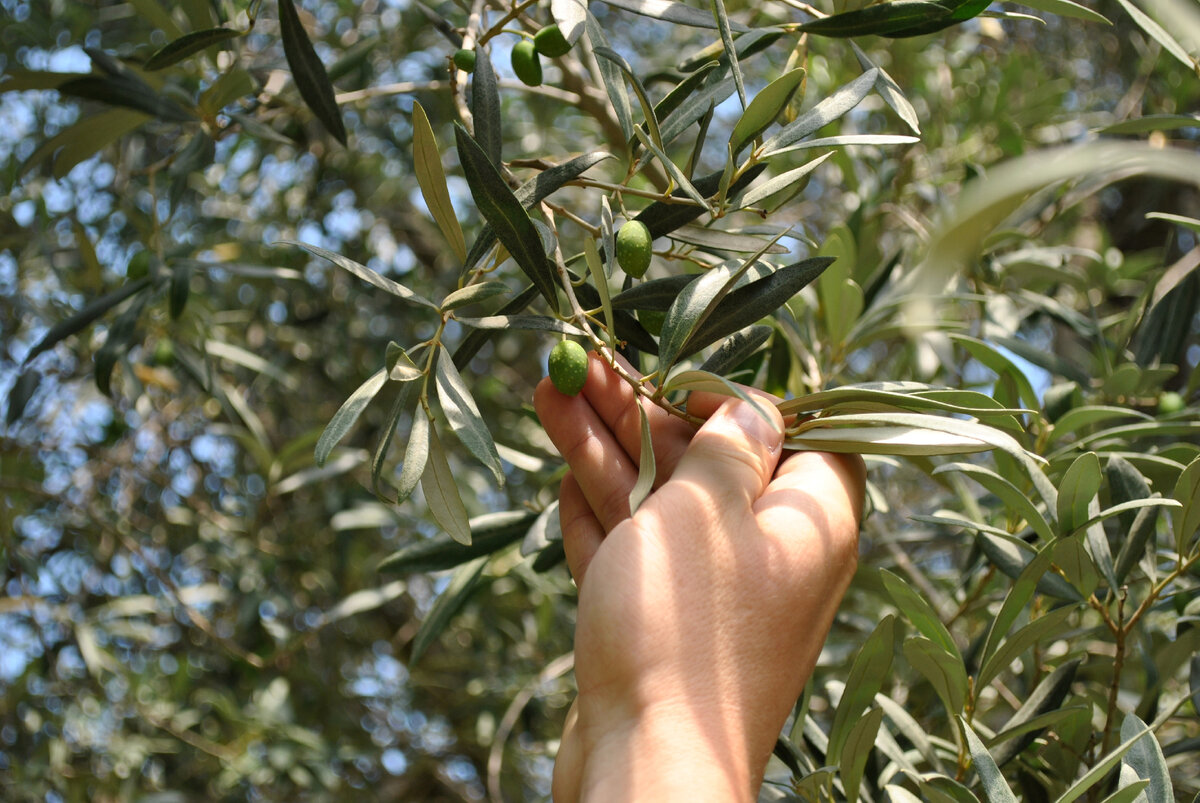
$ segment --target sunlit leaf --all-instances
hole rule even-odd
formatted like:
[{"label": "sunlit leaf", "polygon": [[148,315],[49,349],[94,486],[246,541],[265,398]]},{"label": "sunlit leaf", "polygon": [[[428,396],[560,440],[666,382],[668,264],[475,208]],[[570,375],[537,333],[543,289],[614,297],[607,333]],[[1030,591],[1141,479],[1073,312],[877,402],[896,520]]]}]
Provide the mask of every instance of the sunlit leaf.
[{"label": "sunlit leaf", "polygon": [[420,103],[414,102],[412,119],[413,125],[413,154],[414,170],[426,204],[443,235],[460,261],[466,261],[466,246],[464,236],[455,211],[451,202],[441,162],[441,152],[425,112]]},{"label": "sunlit leaf", "polygon": [[[429,427],[428,437],[429,443],[427,460],[420,482],[424,497],[431,513],[443,530],[460,544],[471,545],[471,536],[466,509],[462,501],[453,472],[449,465],[446,454],[435,429]],[[417,417],[423,414],[418,410]]]},{"label": "sunlit leaf", "polygon": [[339,254],[311,244],[286,239],[275,242],[274,245],[294,245],[328,261],[376,287],[404,300],[437,310],[437,305],[400,284],[383,276],[377,272]]},{"label": "sunlit leaf", "polygon": [[1017,803],[1018,798],[1012,792],[999,769],[995,760],[967,722],[960,716],[956,716],[956,721],[965,738],[976,772],[979,776],[987,803]]}]

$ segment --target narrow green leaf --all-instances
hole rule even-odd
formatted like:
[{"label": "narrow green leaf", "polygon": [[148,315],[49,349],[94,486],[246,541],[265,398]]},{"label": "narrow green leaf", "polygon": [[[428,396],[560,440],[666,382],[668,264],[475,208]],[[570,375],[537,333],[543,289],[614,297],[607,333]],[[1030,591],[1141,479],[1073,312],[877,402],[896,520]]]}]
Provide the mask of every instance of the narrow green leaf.
[{"label": "narrow green leaf", "polygon": [[[1039,554],[1022,540],[1004,531],[981,530],[977,543],[988,560],[1007,576],[1015,580],[1020,579],[1032,560]],[[1043,571],[1034,573],[1041,578],[1036,581],[1036,589],[1046,596],[1061,600],[1074,602],[1081,600],[1078,592],[1059,575]]]},{"label": "narrow green leaf", "polygon": [[479,211],[492,227],[501,243],[552,306],[557,303],[555,270],[542,249],[540,236],[522,205],[478,143],[470,137],[462,127],[456,124],[456,136],[460,161]]},{"label": "narrow green leaf", "polygon": [[1040,537],[1048,542],[1054,540],[1055,536],[1048,522],[1027,494],[999,474],[984,466],[972,463],[951,463],[937,467],[932,474],[955,471],[966,475],[1000,498],[1011,511],[1019,514]]},{"label": "narrow green leaf", "polygon": [[1094,764],[1090,770],[1070,787],[1057,799],[1056,803],[1070,803],[1080,797],[1096,784],[1105,778],[1121,759],[1124,754],[1139,742],[1141,738],[1152,731],[1147,727],[1139,730],[1128,737],[1101,760]]},{"label": "narrow green leaf", "polygon": [[1196,71],[1197,63],[1189,54],[1186,48],[1167,31],[1152,18],[1129,0],[1116,0],[1142,30],[1161,45],[1165,50],[1191,70]]},{"label": "narrow green leaf", "polygon": [[594,238],[588,237],[584,243],[584,251],[586,263],[594,285],[599,295],[605,323],[605,335],[615,330],[614,312],[610,296],[608,282]]},{"label": "narrow green leaf", "polygon": [[730,20],[723,0],[710,0],[711,5],[724,48],[726,58],[728,58],[742,109],[747,108],[747,99],[736,47],[734,43]]},{"label": "narrow green leaf", "polygon": [[653,105],[639,77],[625,59],[609,47],[594,47],[595,55],[613,63],[622,71],[632,87],[642,109],[646,127],[655,146],[661,151],[663,144],[658,122]]},{"label": "narrow green leaf", "polygon": [[201,93],[198,106],[207,116],[214,116],[237,99],[244,97],[256,91],[257,85],[252,75],[246,70],[236,66],[231,68]]},{"label": "narrow green leaf", "polygon": [[167,122],[194,123],[196,119],[194,114],[170,98],[155,90],[143,81],[127,74],[113,76],[103,76],[91,75],[66,81],[57,87],[60,94],[91,100],[135,110]]},{"label": "narrow green leaf", "polygon": [[737,398],[747,403],[772,427],[777,426],[773,417],[763,409],[763,400],[752,397],[747,391],[737,384],[721,376],[701,370],[690,370],[678,373],[671,377],[666,384],[667,391],[705,391]]},{"label": "narrow green leaf", "polygon": [[[420,483],[426,503],[438,524],[456,541],[470,546],[471,538],[467,513],[458,490],[454,475],[449,465],[446,454],[435,429],[429,426],[429,445],[427,462]],[[422,413],[419,409],[415,416],[421,417]]]},{"label": "narrow green leaf", "polygon": [[[570,181],[577,178],[593,166],[606,159],[613,158],[611,154],[597,151],[582,155],[542,171],[538,175],[522,184],[514,193],[525,209],[530,209],[538,204],[552,193]],[[475,266],[497,240],[491,226],[485,225],[472,245],[464,262],[464,269],[469,269]]]},{"label": "narrow green leaf", "polygon": [[1064,535],[1072,533],[1089,519],[1089,505],[1096,496],[1102,484],[1102,473],[1099,461],[1095,453],[1088,452],[1079,456],[1066,471],[1058,487],[1059,493],[1057,511],[1060,532]]},{"label": "narrow green leaf", "polygon": [[491,470],[498,484],[504,486],[505,477],[493,438],[478,409],[468,387],[455,367],[452,358],[442,345],[434,370],[439,400],[453,432],[472,454]]},{"label": "narrow green leaf", "polygon": [[106,110],[88,117],[66,128],[40,146],[26,161],[22,167],[22,173],[49,159],[52,163],[52,174],[57,180],[66,177],[75,166],[91,157],[122,137],[146,123],[152,118],[141,112],[120,108]]},{"label": "narrow green leaf", "polygon": [[1072,0],[1019,0],[1019,4],[1033,9],[1048,12],[1060,17],[1073,18],[1106,24],[1111,26],[1112,22],[1108,18],[1085,6]]},{"label": "narrow green leaf", "polygon": [[278,0],[280,32],[286,59],[297,87],[303,100],[330,134],[344,146],[347,142],[347,134],[335,97],[334,90],[323,65],[304,29],[292,0]]},{"label": "narrow green leaf", "polygon": [[829,123],[843,116],[860,103],[870,92],[875,85],[879,74],[878,69],[871,69],[837,90],[784,128],[764,143],[761,150],[765,153],[788,147],[815,132]]},{"label": "narrow green leaf", "polygon": [[717,229],[693,225],[687,225],[679,228],[669,236],[672,240],[700,247],[707,251],[714,252],[747,253],[764,253],[776,254],[788,252],[788,248],[779,244],[769,245],[767,240],[758,235],[738,232],[724,231]]},{"label": "narrow green leaf", "polygon": [[[998,448],[1021,459],[1038,459],[1029,455],[1020,444],[1004,432],[982,424],[937,416],[912,413],[874,413],[870,414],[853,414],[814,419],[803,423],[794,431],[794,436],[801,436],[814,429],[855,425],[866,427],[880,427],[882,437],[886,428],[925,430],[937,434],[960,440],[966,445],[973,440],[987,445],[982,448]],[[821,433],[824,438],[837,439],[837,428]],[[897,432],[888,434],[901,435]]]},{"label": "narrow green leaf", "polygon": [[[1120,527],[1127,535],[1122,541],[1114,568],[1115,577],[1118,583],[1122,582],[1130,570],[1145,554],[1150,537],[1157,529],[1158,511],[1156,506],[1122,513]],[[1105,466],[1105,474],[1111,498],[1119,506],[1129,502],[1134,502],[1160,496],[1157,492],[1152,495],[1148,481],[1129,461],[1118,455],[1110,455]]]},{"label": "narrow green leaf", "polygon": [[1121,740],[1135,739],[1134,743],[1123,759],[1121,786],[1126,788],[1132,781],[1125,772],[1126,767],[1135,778],[1148,781],[1148,786],[1145,791],[1145,800],[1149,803],[1174,803],[1175,798],[1171,779],[1162,749],[1153,733],[1142,720],[1133,713],[1127,713],[1121,727]]},{"label": "narrow green leaf", "polygon": [[640,282],[612,297],[613,308],[660,311],[668,309],[684,288],[699,278],[701,274],[679,274],[663,278]]},{"label": "narrow green leaf", "polygon": [[1107,406],[1085,406],[1070,409],[1054,422],[1048,443],[1055,444],[1084,428],[1124,418],[1136,418],[1149,421],[1152,417],[1140,411],[1128,408]]},{"label": "narrow green leaf", "polygon": [[1067,716],[1088,716],[1090,709],[1086,706],[1061,707],[1070,690],[1071,685],[1082,660],[1075,659],[1056,668],[1042,679],[1022,703],[1020,707],[990,742],[997,765],[1003,766],[1018,755],[1035,740],[1039,733]]},{"label": "narrow green leaf", "polygon": [[325,427],[316,445],[315,452],[315,459],[318,466],[323,466],[333,448],[346,434],[370,402],[378,393],[387,381],[387,369],[380,369],[356,389],[344,402]]},{"label": "narrow green leaf", "polygon": [[[619,66],[606,59],[597,59],[599,70],[615,115],[623,133],[625,142],[630,141],[633,137],[632,109]],[[609,43],[600,25],[592,14],[588,12],[585,24],[586,33],[593,49],[602,48],[609,48]]]},{"label": "narrow green leaf", "polygon": [[420,403],[413,414],[412,423],[400,473],[397,484],[395,504],[400,504],[409,498],[421,481],[429,461],[431,445],[432,426]]},{"label": "narrow green leaf", "polygon": [[665,123],[667,117],[671,114],[693,95],[701,86],[714,70],[721,66],[717,60],[707,62],[689,74],[655,105],[654,109],[656,118]]},{"label": "narrow green leaf", "polygon": [[711,269],[697,280],[684,286],[666,313],[659,342],[660,363],[666,370],[672,365],[691,334],[713,308],[728,292],[729,287],[745,274],[755,260],[749,259],[736,268],[726,265]]},{"label": "narrow green leaf", "polygon": [[300,247],[312,254],[328,261],[376,287],[404,300],[437,310],[438,306],[433,302],[417,294],[406,287],[381,275],[377,272],[339,254],[317,246],[287,239],[277,241],[272,245],[291,245]]},{"label": "narrow green leaf", "polygon": [[[633,219],[644,223],[650,231],[652,239],[669,234],[680,227],[690,223],[704,213],[706,207],[695,205],[656,201],[644,209]],[[697,191],[705,198],[709,198],[719,190],[722,174],[722,170],[692,182]],[[759,163],[748,169],[729,186],[729,194],[734,195],[750,184],[767,167],[766,163]],[[683,190],[676,190],[672,195],[683,197]]]},{"label": "narrow green leaf", "polygon": [[[382,432],[372,454],[371,467],[372,491],[381,498],[390,498],[394,492],[390,485],[382,481],[382,474],[385,467],[389,449],[401,416],[407,411],[409,403],[419,386],[414,381],[402,384],[389,412]],[[418,471],[417,480],[421,477]],[[389,501],[397,501],[393,497]],[[422,458],[422,469],[424,462]]]},{"label": "narrow green leaf", "polygon": [[855,722],[841,750],[838,764],[846,801],[858,801],[860,787],[867,760],[874,747],[884,712],[879,708],[873,708]]},{"label": "narrow green leaf", "polygon": [[432,572],[450,569],[484,555],[490,555],[520,539],[537,519],[538,514],[524,509],[486,514],[472,518],[469,523],[472,535],[471,544],[466,546],[444,535],[419,540],[391,554],[379,564],[378,571],[403,573]]},{"label": "narrow green leaf", "polygon": [[478,318],[464,317],[455,317],[456,321],[464,326],[481,329],[513,330],[517,329],[547,331],[582,337],[585,333],[573,324],[558,319],[540,315],[493,315]]},{"label": "narrow green leaf", "polygon": [[799,26],[799,31],[830,37],[839,38],[897,33],[921,24],[945,20],[951,13],[950,9],[937,3],[924,0],[893,0],[887,2],[814,20]]},{"label": "narrow green leaf", "polygon": [[956,720],[964,736],[971,755],[973,764],[984,790],[985,797],[988,803],[1017,803],[1018,799],[1013,793],[1004,779],[995,760],[964,718],[956,715]]},{"label": "narrow green leaf", "polygon": [[853,727],[878,693],[887,677],[893,659],[895,635],[895,618],[889,614],[883,618],[864,642],[854,660],[846,677],[844,690],[835,712],[826,753],[827,761],[841,755]]},{"label": "narrow green leaf", "polygon": [[682,101],[661,123],[660,129],[663,142],[668,145],[672,143],[694,123],[703,118],[709,109],[718,106],[733,94],[736,88],[732,78],[724,79],[721,72],[714,72],[707,81],[703,82],[700,88]]},{"label": "narrow green leaf", "polygon": [[1076,612],[1078,605],[1072,604],[1054,610],[1032,621],[1020,629],[1005,641],[1001,646],[983,665],[976,679],[976,687],[981,689],[987,685],[1002,671],[1006,670],[1012,662],[1035,644],[1045,639],[1056,637],[1066,630],[1069,618]]},{"label": "narrow green leaf", "polygon": [[466,248],[465,239],[456,213],[451,202],[441,161],[441,152],[426,114],[420,103],[414,101],[412,118],[413,128],[413,150],[414,170],[425,202],[443,235],[460,261],[466,262]]},{"label": "narrow green leaf", "polygon": [[[1037,553],[1023,568],[1010,588],[999,611],[992,621],[987,637],[978,659],[985,664],[991,658],[1021,611],[1029,601],[1042,578],[1051,567],[1052,559],[1052,550],[1047,546]],[[982,689],[983,678],[979,677],[977,684]]]},{"label": "narrow green leaf", "polygon": [[[955,455],[991,450],[993,446],[979,439],[915,426],[842,426],[834,427],[822,425],[818,428],[811,428],[787,435],[783,448],[801,450],[824,451],[839,453],[920,456]],[[828,422],[837,419],[821,419]]]},{"label": "narrow green leaf", "polygon": [[656,156],[672,179],[686,195],[692,199],[705,211],[711,211],[711,208],[705,198],[693,185],[683,172],[655,142],[653,137],[645,134],[639,126],[635,126],[634,133],[641,143]]},{"label": "narrow green leaf", "polygon": [[1099,584],[1100,576],[1094,560],[1079,538],[1062,538],[1053,544],[1052,549],[1054,562],[1066,578],[1079,592],[1085,598],[1091,595]]},{"label": "narrow green leaf", "polygon": [[492,164],[498,169],[502,163],[502,134],[501,105],[497,80],[490,58],[490,54],[486,49],[477,47],[476,67],[472,77],[471,88],[471,108],[474,140]]},{"label": "narrow green leaf", "polygon": [[639,415],[640,429],[640,451],[638,476],[629,496],[630,514],[634,514],[652,490],[656,474],[656,462],[648,417],[641,403],[637,405]]},{"label": "narrow green leaf", "polygon": [[805,68],[797,68],[786,73],[773,81],[756,95],[752,102],[748,105],[734,128],[729,140],[732,151],[735,155],[759,136],[778,116],[791,100],[806,75]]},{"label": "narrow green leaf", "polygon": [[1119,789],[1103,799],[1100,803],[1133,803],[1143,796],[1143,792],[1149,784],[1149,781],[1141,780]]},{"label": "narrow green leaf", "polygon": [[[603,247],[598,255],[604,264],[604,275],[610,278],[616,265],[615,252],[615,234],[614,217],[607,197],[601,196],[601,235]],[[647,282],[639,282],[634,289],[649,283]],[[608,258],[604,259],[607,253]]]},{"label": "narrow green leaf", "polygon": [[144,69],[154,71],[173,65],[212,46],[244,34],[244,32],[222,27],[191,32],[168,43],[153,54],[143,65]]},{"label": "narrow green leaf", "polygon": [[915,628],[961,663],[962,657],[957,645],[934,609],[924,598],[910,587],[902,578],[890,571],[882,568],[880,575],[884,586],[893,603],[902,611]]},{"label": "narrow green leaf", "polygon": [[901,118],[915,134],[920,134],[919,120],[915,109],[905,96],[899,86],[887,72],[877,66],[856,43],[850,42],[861,67],[865,71],[873,68],[879,70],[879,74],[875,84],[875,89],[885,101]]},{"label": "narrow green leaf", "polygon": [[719,375],[728,374],[760,348],[771,335],[774,330],[771,326],[755,325],[735,333],[725,340],[717,350],[701,364],[699,370]]},{"label": "narrow green leaf", "polygon": [[795,188],[802,189],[806,184],[810,174],[835,152],[830,151],[800,166],[772,178],[757,187],[751,187],[743,193],[731,199],[731,205],[737,208],[744,208],[757,205],[774,195],[788,189]]},{"label": "narrow green leaf", "polygon": [[413,640],[411,653],[407,662],[409,666],[415,666],[427,650],[446,628],[450,622],[463,606],[475,588],[489,559],[487,554],[457,568],[448,585],[435,602],[421,624]]},{"label": "narrow green leaf", "polygon": [[1190,543],[1200,525],[1200,457],[1186,467],[1179,477],[1173,492],[1173,498],[1183,506],[1172,514],[1176,549],[1179,555],[1186,555]]},{"label": "narrow green leaf", "polygon": [[[1095,133],[1108,136],[1150,133],[1154,131],[1176,130],[1182,128],[1191,128],[1200,126],[1200,116],[1190,115],[1158,114],[1160,115],[1148,115],[1124,121],[1100,129]],[[1147,217],[1154,216],[1169,220],[1179,218],[1177,222],[1191,220],[1182,216],[1172,215],[1161,213],[1149,213]],[[0,91],[4,86],[0,85]]]},{"label": "narrow green leaf", "polygon": [[734,290],[718,302],[707,317],[698,324],[680,349],[679,356],[685,357],[777,311],[801,290],[817,278],[834,260],[828,257],[813,257],[778,269],[769,275]]},{"label": "narrow green leaf", "polygon": [[22,415],[29,401],[35,392],[40,381],[40,374],[31,370],[22,372],[9,392],[6,411],[6,424],[11,427]]},{"label": "narrow green leaf", "polygon": [[930,682],[946,710],[948,714],[956,715],[961,712],[966,699],[968,684],[967,675],[962,660],[932,641],[920,636],[914,636],[903,641],[903,651],[908,662]]},{"label": "narrow green leaf", "polygon": [[65,338],[77,333],[112,309],[149,286],[152,281],[148,276],[128,283],[93,302],[71,317],[52,326],[30,350],[22,361],[22,367],[26,366],[35,358]]},{"label": "narrow green leaf", "polygon": [[876,134],[859,135],[852,134],[813,139],[796,143],[784,148],[769,150],[764,149],[758,156],[763,159],[770,159],[797,151],[815,148],[856,146],[868,145],[873,146],[918,143],[918,138],[906,135]]},{"label": "narrow green leaf", "polygon": [[503,282],[497,281],[487,281],[481,283],[469,285],[452,292],[445,297],[440,306],[443,311],[449,311],[480,302],[498,295],[510,292],[509,286]]},{"label": "narrow green leaf", "polygon": [[178,320],[182,315],[187,303],[190,292],[190,284],[192,271],[189,263],[183,262],[172,267],[172,275],[169,290],[169,312],[172,320]]}]

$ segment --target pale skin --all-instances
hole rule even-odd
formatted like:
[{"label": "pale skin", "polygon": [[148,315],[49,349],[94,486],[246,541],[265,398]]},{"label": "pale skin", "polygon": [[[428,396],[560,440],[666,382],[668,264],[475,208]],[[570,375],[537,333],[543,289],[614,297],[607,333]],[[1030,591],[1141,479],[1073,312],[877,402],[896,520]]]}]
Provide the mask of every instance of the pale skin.
[{"label": "pale skin", "polygon": [[574,654],[578,695],[565,724],[553,780],[554,801],[754,801],[775,740],[810,674],[856,564],[858,527],[863,503],[864,469],[859,457],[781,450],[783,422],[773,404],[761,403],[767,421],[747,403],[711,394],[692,394],[687,410],[708,421],[700,429],[646,402],[657,464],[655,489],[631,518],[628,497],[638,475],[640,428],[633,390],[593,353],[583,393],[565,397],[546,379],[536,389],[535,406],[546,431],[571,467],[560,488],[560,516],[568,566],[580,589]]}]

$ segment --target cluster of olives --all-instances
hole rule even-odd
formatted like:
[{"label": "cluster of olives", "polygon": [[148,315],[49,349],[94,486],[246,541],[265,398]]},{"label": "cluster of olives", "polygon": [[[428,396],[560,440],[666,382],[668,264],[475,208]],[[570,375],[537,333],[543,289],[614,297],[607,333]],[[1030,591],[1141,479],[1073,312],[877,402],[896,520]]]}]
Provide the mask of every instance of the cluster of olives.
[{"label": "cluster of olives", "polygon": [[[566,395],[575,396],[581,391],[586,381],[588,370],[587,353],[581,345],[573,341],[563,340],[553,348],[548,359],[548,374],[555,388]],[[652,258],[652,238],[648,227],[640,221],[632,220],[622,225],[617,232],[615,254],[617,263],[625,273],[634,278],[641,278],[649,268]],[[659,334],[664,316],[662,312],[642,311],[638,317],[652,334]]]},{"label": "cluster of olives", "polygon": [[[531,39],[523,38],[511,50],[511,65],[515,73],[522,82],[529,86],[539,86],[543,80],[540,57],[557,58],[566,54],[572,47],[556,24],[550,24],[540,29]],[[462,71],[469,73],[474,71],[476,63],[476,54],[474,50],[461,49],[453,55],[453,63]]]}]

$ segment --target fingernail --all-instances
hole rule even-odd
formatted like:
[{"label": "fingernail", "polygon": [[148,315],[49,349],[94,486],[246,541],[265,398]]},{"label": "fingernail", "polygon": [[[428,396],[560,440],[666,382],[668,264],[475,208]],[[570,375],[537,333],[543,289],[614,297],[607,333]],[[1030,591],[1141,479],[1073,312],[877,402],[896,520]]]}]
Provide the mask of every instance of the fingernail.
[{"label": "fingernail", "polygon": [[780,450],[783,435],[770,418],[769,412],[756,410],[750,403],[742,402],[733,405],[729,413],[731,418],[746,435],[767,447],[770,454]]}]

